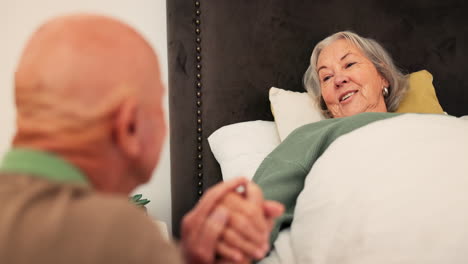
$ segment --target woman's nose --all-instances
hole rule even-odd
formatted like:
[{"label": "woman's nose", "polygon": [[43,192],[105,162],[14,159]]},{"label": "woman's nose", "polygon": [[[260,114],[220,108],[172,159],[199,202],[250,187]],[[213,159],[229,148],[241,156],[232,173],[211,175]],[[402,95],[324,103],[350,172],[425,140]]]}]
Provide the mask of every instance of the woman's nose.
[{"label": "woman's nose", "polygon": [[340,88],[343,84],[348,83],[349,79],[347,75],[342,73],[336,73],[334,78],[335,86],[336,88]]}]

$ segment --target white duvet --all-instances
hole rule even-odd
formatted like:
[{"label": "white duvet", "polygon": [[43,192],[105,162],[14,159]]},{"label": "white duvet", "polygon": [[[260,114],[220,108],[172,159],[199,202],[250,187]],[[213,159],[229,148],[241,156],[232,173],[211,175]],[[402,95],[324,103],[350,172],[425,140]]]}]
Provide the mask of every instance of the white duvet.
[{"label": "white duvet", "polygon": [[342,264],[413,263],[468,263],[468,121],[449,116],[408,114],[372,123],[338,138],[317,161],[306,178],[305,187],[298,198],[293,222],[291,228],[282,232],[275,243],[275,251],[261,263],[309,263],[313,264],[330,263]]}]

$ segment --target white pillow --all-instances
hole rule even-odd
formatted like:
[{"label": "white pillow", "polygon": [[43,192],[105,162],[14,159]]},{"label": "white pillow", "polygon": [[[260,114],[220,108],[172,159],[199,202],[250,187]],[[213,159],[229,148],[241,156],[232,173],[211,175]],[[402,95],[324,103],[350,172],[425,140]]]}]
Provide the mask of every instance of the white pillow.
[{"label": "white pillow", "polygon": [[257,120],[232,124],[220,128],[207,138],[212,151],[221,168],[223,179],[226,180],[241,176],[251,179],[262,161],[275,147],[279,145],[280,141],[275,124],[271,121],[265,121]]},{"label": "white pillow", "polygon": [[303,125],[323,120],[324,118],[321,112],[307,93],[289,91],[274,87],[270,88],[269,97],[271,106],[281,141],[282,141],[295,129]]}]

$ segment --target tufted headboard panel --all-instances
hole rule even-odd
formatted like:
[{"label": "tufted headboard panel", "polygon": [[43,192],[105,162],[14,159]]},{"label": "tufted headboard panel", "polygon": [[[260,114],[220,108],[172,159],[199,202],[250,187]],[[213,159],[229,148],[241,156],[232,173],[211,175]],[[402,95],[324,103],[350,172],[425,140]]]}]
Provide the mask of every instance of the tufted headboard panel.
[{"label": "tufted headboard panel", "polygon": [[424,69],[429,70],[433,75],[438,97],[445,111],[455,116],[468,115],[468,32],[467,5],[461,0],[363,0],[359,1],[331,0],[169,0],[167,4],[168,34],[170,133],[173,234],[178,237],[181,218],[196,202],[205,189],[221,180],[221,171],[211,152],[206,138],[219,127],[232,123],[250,120],[272,120],[268,98],[268,90],[272,86],[303,92],[302,77],[308,65],[310,53],[316,43],[332,33],[343,30],[351,30],[363,36],[375,38],[388,50],[399,67],[407,73]]}]

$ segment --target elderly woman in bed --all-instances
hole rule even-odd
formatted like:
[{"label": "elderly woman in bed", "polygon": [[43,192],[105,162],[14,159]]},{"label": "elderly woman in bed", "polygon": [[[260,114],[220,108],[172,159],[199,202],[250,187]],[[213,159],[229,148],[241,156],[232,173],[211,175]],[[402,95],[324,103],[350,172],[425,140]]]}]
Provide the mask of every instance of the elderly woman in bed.
[{"label": "elderly woman in bed", "polygon": [[[374,40],[364,38],[350,32],[339,32],[325,39],[315,46],[311,59],[311,65],[305,75],[305,84],[309,92],[315,96],[322,107],[326,116],[331,117],[345,117],[364,112],[390,112],[396,109],[407,88],[406,82],[402,73],[397,70],[387,52]],[[248,263],[248,259],[255,255],[248,251],[255,246],[238,243],[234,247],[245,253],[241,263]],[[218,249],[218,253],[234,261],[234,257],[230,256],[230,250],[222,250],[228,247],[221,240]],[[277,184],[274,179],[270,181],[268,176],[263,178],[260,174],[257,179],[259,184],[264,183],[263,187]],[[237,202],[226,199],[224,205],[234,211],[242,211],[243,208],[234,206]],[[245,225],[239,228],[241,234],[244,228],[246,236],[250,233]],[[287,197],[297,198],[297,193],[293,190]],[[272,171],[265,171],[263,175],[267,175]],[[264,195],[272,195],[266,191]],[[258,214],[262,214],[261,209]]]},{"label": "elderly woman in bed", "polygon": [[364,112],[392,112],[396,110],[407,89],[407,85],[404,75],[397,69],[389,55],[381,45],[372,39],[365,38],[348,31],[343,31],[331,35],[317,44],[312,53],[309,67],[304,77],[304,84],[307,90],[315,99],[322,109],[325,116],[331,118],[349,116]]}]

